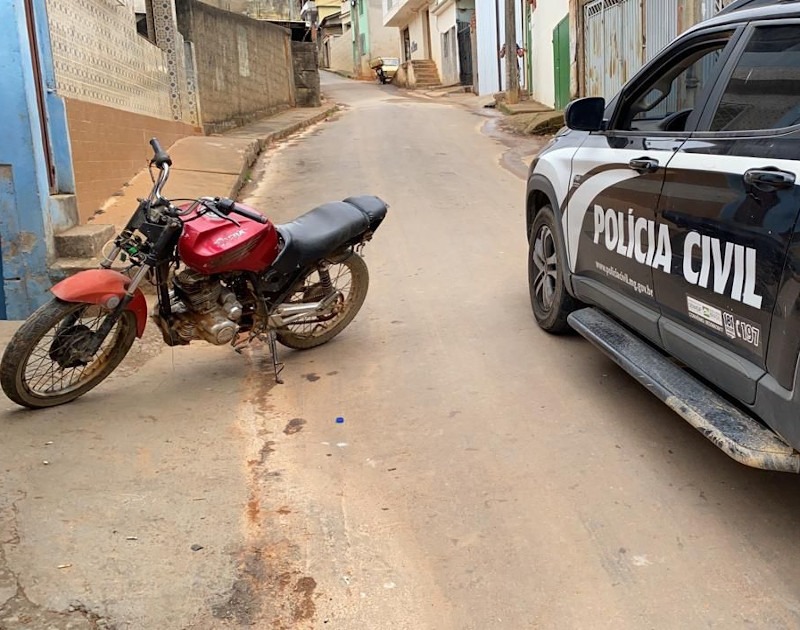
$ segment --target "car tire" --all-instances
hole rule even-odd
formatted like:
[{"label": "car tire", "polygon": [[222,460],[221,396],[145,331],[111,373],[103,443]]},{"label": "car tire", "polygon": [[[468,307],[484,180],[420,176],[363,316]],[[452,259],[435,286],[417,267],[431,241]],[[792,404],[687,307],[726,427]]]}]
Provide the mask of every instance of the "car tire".
[{"label": "car tire", "polygon": [[552,334],[562,334],[571,330],[567,320],[568,315],[579,307],[579,303],[566,290],[564,275],[566,268],[566,262],[563,255],[559,226],[551,206],[545,204],[536,215],[530,229],[528,264],[528,277],[530,296],[533,313],[540,328]]}]

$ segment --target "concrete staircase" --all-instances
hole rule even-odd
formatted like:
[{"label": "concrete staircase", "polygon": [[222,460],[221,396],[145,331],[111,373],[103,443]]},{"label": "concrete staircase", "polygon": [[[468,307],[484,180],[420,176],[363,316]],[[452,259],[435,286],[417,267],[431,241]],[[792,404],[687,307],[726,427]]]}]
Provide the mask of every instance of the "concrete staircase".
[{"label": "concrete staircase", "polygon": [[58,206],[57,214],[75,225],[53,236],[56,259],[50,266],[50,274],[52,279],[56,281],[83,269],[98,267],[102,248],[115,236],[116,228],[112,225],[92,224],[78,225],[78,212],[75,194],[51,196],[50,202]]},{"label": "concrete staircase", "polygon": [[437,67],[434,61],[430,59],[422,59],[420,60],[413,60],[410,62],[413,69],[413,73],[415,80],[414,87],[418,89],[427,89],[441,87],[441,81],[439,76]]},{"label": "concrete staircase", "polygon": [[57,258],[50,267],[53,279],[59,279],[73,274],[84,269],[97,268],[102,257],[102,249],[117,233],[114,225],[89,224],[85,225],[78,225],[54,236]]}]

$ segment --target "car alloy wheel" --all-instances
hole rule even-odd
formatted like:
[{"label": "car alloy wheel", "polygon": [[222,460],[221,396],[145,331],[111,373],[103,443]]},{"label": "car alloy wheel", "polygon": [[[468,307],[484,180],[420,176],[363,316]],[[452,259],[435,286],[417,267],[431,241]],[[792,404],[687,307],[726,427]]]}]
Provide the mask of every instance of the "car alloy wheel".
[{"label": "car alloy wheel", "polygon": [[558,278],[558,265],[555,240],[552,232],[547,225],[542,225],[536,235],[532,255],[532,260],[536,271],[534,278],[534,294],[541,308],[545,311],[550,311],[553,307],[556,294],[556,289]]}]

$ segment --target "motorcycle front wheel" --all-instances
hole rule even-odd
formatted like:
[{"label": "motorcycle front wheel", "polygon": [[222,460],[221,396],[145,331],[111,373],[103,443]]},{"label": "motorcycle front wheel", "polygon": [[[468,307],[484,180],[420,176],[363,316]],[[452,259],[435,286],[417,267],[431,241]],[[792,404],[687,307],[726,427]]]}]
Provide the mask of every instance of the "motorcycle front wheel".
[{"label": "motorcycle front wheel", "polygon": [[16,332],[7,347],[0,363],[0,385],[7,396],[17,404],[34,409],[60,405],[76,399],[102,382],[119,364],[127,354],[136,336],[136,316],[130,311],[124,311],[96,353],[90,356],[86,349],[98,329],[109,314],[108,310],[98,305],[83,303],[74,303],[53,299],[34,312]]},{"label": "motorcycle front wheel", "polygon": [[[329,341],[347,327],[361,308],[365,300],[369,283],[368,266],[358,254],[347,254],[327,261],[327,269],[333,290],[338,291],[339,295],[329,312],[323,315],[314,315],[295,322],[277,330],[277,340],[287,347],[300,350],[316,347]],[[326,295],[319,269],[309,272],[299,284],[286,303],[297,304],[321,301]]]}]

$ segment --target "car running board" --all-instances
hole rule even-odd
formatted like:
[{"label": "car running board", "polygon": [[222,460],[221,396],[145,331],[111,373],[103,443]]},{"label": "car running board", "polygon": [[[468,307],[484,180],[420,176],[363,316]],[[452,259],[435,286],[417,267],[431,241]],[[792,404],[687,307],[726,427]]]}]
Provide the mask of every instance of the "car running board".
[{"label": "car running board", "polygon": [[599,348],[620,366],[699,431],[715,445],[736,461],[751,467],[782,472],[800,473],[800,454],[762,424],[736,407],[685,370],[677,366],[653,347],[597,309],[585,308],[569,314],[568,321],[572,328]]}]

